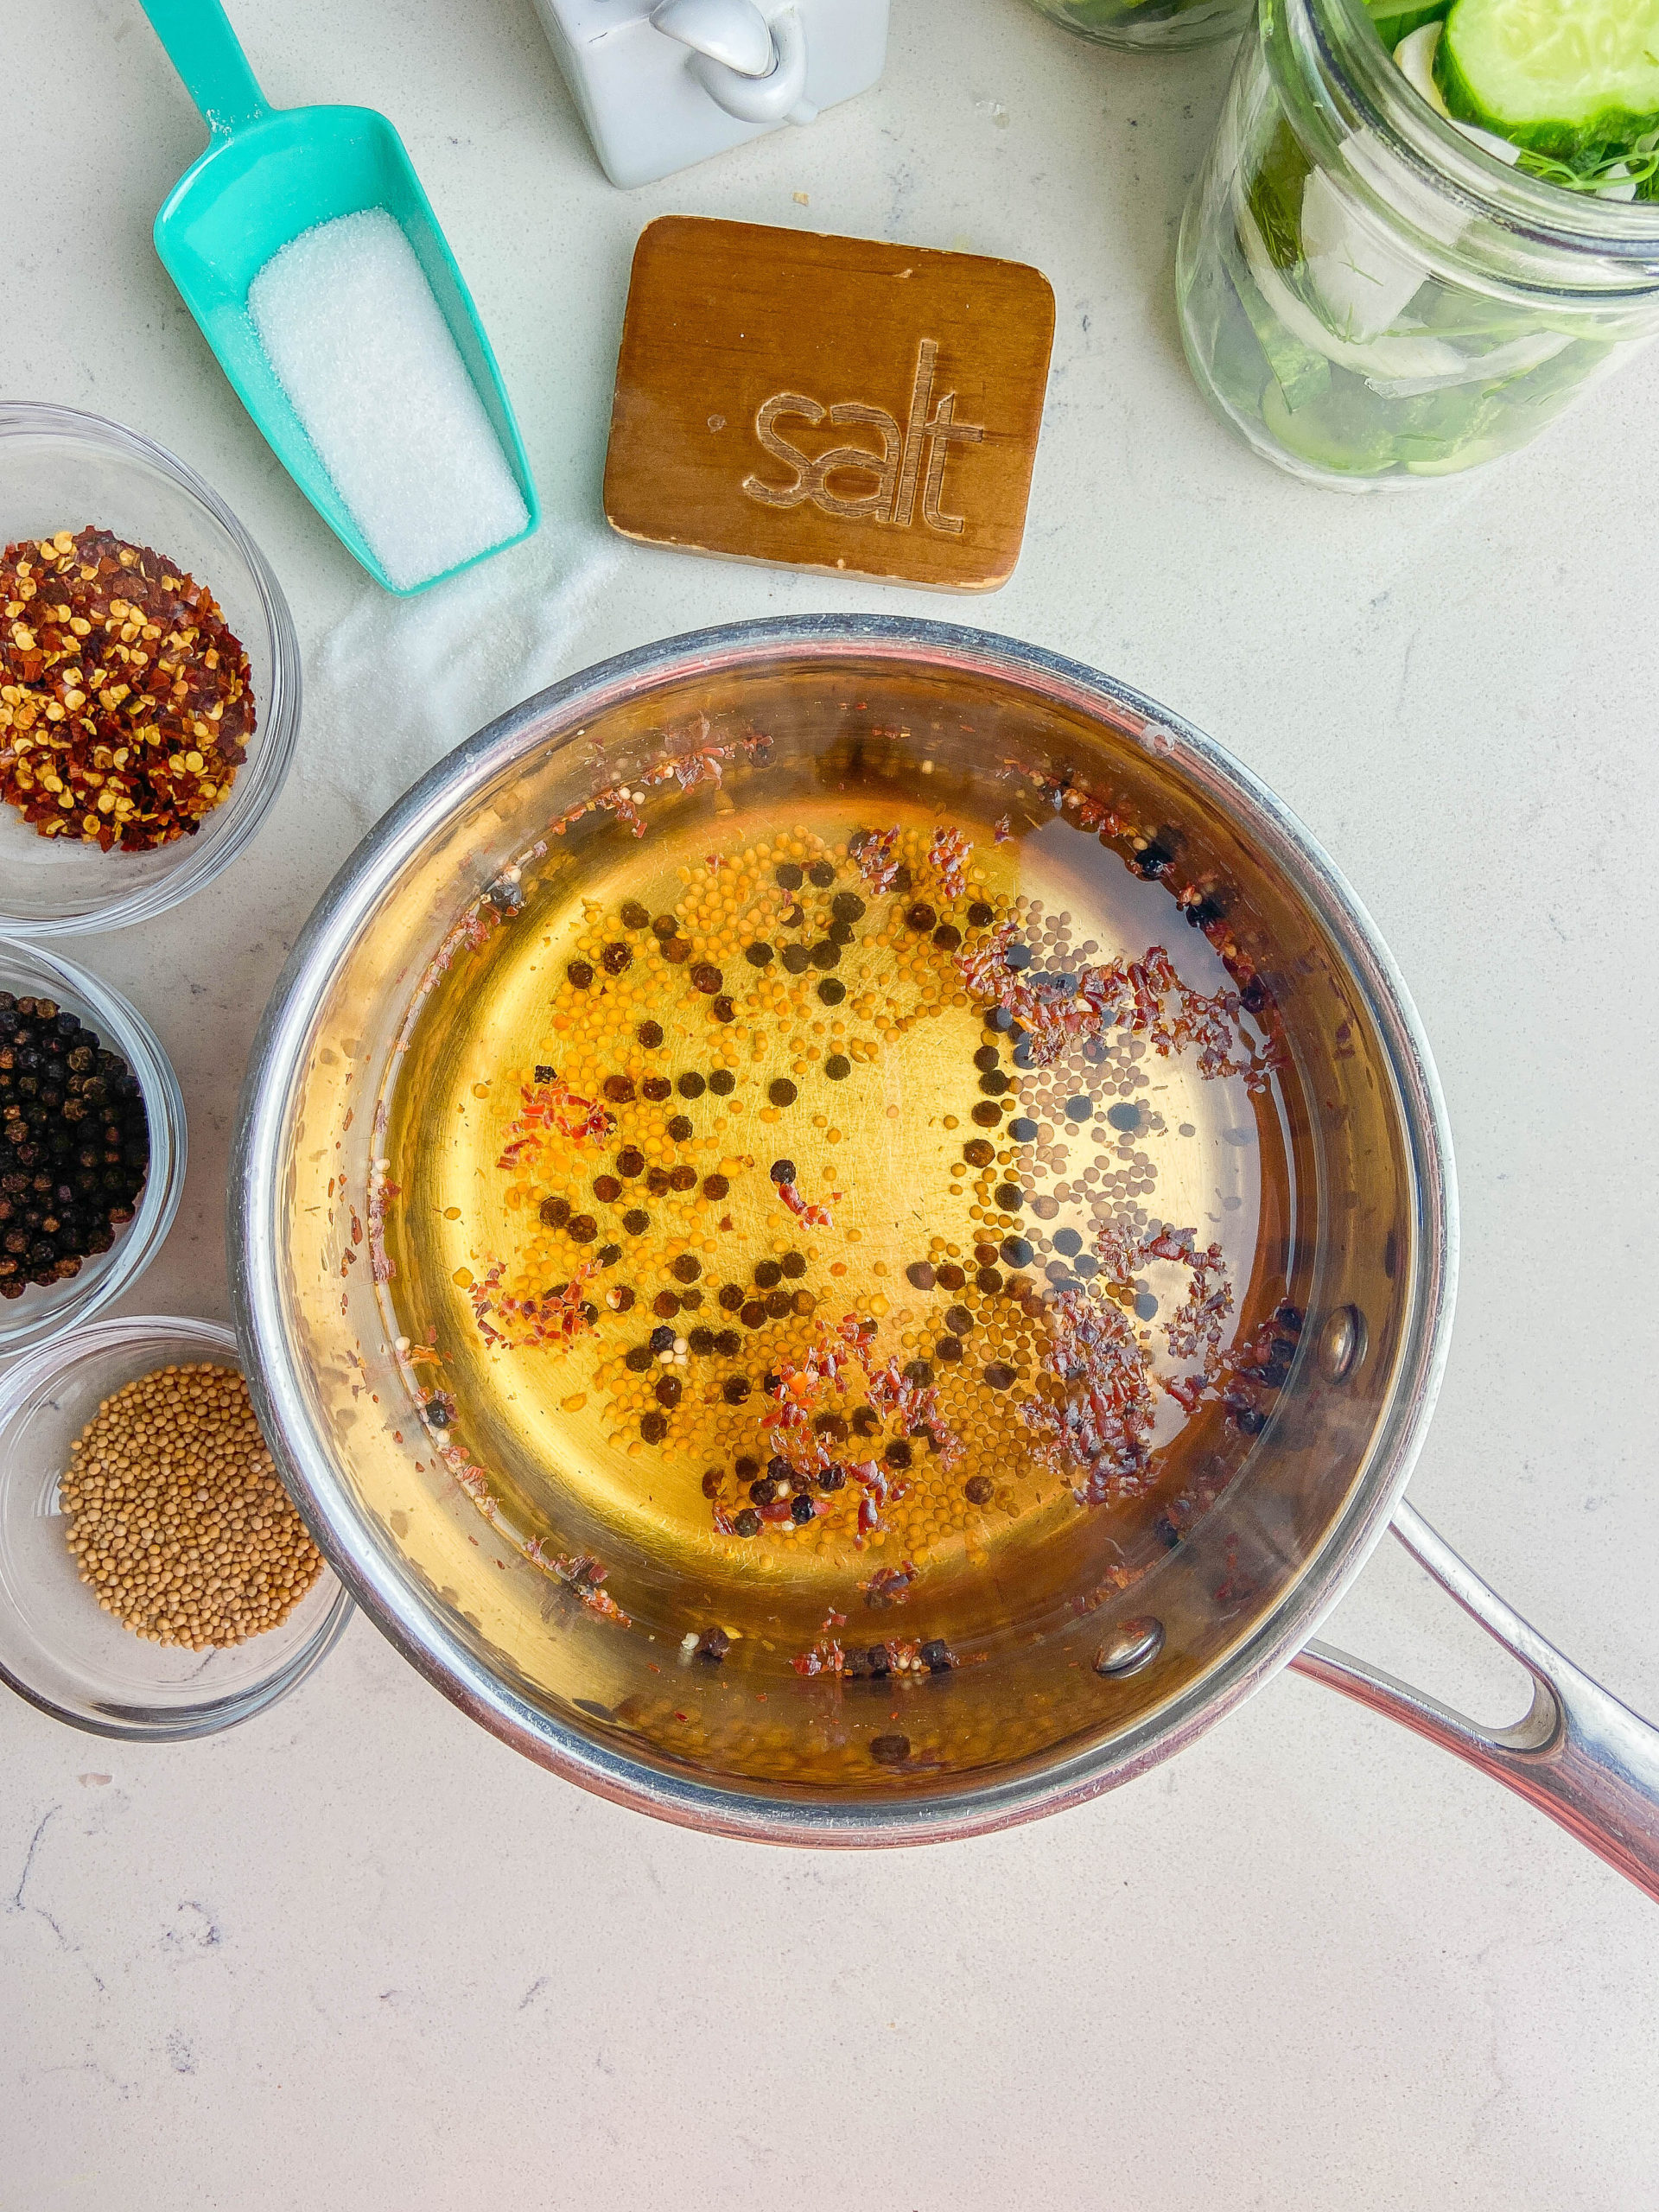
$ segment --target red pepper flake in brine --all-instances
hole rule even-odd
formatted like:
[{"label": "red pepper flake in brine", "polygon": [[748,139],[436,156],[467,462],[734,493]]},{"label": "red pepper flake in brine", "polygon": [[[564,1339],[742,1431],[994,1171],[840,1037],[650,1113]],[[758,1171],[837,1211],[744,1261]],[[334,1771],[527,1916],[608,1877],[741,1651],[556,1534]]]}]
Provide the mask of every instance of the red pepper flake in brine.
[{"label": "red pepper flake in brine", "polygon": [[509,1126],[506,1141],[496,1165],[503,1170],[516,1165],[526,1154],[538,1149],[550,1135],[558,1135],[580,1146],[604,1142],[614,1127],[613,1116],[602,1106],[572,1091],[556,1073],[547,1082],[538,1080],[534,1086],[521,1086],[522,1110]]},{"label": "red pepper flake in brine", "polygon": [[938,875],[947,897],[955,901],[962,896],[965,887],[965,867],[968,855],[972,849],[970,841],[961,831],[942,827],[935,831],[929,854],[929,863]]},{"label": "red pepper flake in brine", "polygon": [[900,867],[894,855],[899,832],[896,826],[886,830],[861,832],[849,842],[849,855],[871,889],[880,894],[894,887]]}]

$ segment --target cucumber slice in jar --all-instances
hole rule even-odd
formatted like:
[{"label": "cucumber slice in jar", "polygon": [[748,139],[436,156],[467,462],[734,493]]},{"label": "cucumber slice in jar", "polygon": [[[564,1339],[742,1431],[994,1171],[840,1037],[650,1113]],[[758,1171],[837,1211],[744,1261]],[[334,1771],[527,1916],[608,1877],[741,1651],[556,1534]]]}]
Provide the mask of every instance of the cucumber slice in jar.
[{"label": "cucumber slice in jar", "polygon": [[1367,11],[1382,44],[1391,50],[1404,38],[1427,23],[1443,21],[1452,0],[1366,0]]},{"label": "cucumber slice in jar", "polygon": [[1521,159],[1521,149],[1508,140],[1453,116],[1441,94],[1434,70],[1435,59],[1443,37],[1444,25],[1437,22],[1422,26],[1404,38],[1394,51],[1394,61],[1430,108],[1450,122],[1471,141],[1508,165],[1515,166]]},{"label": "cucumber slice in jar", "polygon": [[1434,57],[1434,76],[1451,113],[1534,151],[1567,162],[1597,149],[1623,147],[1659,125],[1659,0],[1454,0]]}]

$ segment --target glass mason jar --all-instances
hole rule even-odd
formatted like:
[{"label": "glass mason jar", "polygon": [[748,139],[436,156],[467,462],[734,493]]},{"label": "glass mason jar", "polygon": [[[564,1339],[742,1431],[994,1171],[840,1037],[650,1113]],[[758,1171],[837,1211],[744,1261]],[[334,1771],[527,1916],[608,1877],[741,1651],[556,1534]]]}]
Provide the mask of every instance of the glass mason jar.
[{"label": "glass mason jar", "polygon": [[1237,35],[1252,13],[1254,0],[1029,0],[1039,11],[1076,34],[1109,45],[1142,50],[1175,50],[1194,48]]},{"label": "glass mason jar", "polygon": [[1213,146],[1185,209],[1176,266],[1179,312],[1188,361],[1212,408],[1262,455],[1307,480],[1357,490],[1407,484],[1483,463],[1527,443],[1592,378],[1611,369],[1659,329],[1659,201],[1617,201],[1567,189],[1506,166],[1429,108],[1379,41],[1361,0],[1264,0],[1241,51]]}]

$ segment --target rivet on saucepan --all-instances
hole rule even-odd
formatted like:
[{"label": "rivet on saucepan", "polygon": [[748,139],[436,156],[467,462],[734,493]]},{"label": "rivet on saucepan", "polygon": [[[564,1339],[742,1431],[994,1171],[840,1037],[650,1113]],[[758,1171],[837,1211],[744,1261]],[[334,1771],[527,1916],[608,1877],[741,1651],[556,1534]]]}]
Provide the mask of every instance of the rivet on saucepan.
[{"label": "rivet on saucepan", "polygon": [[1162,1622],[1152,1616],[1138,1616],[1119,1624],[1101,1644],[1093,1662],[1095,1671],[1103,1676],[1121,1677],[1136,1671],[1149,1663],[1160,1652],[1166,1638]]},{"label": "rivet on saucepan", "polygon": [[1318,1346],[1318,1361],[1322,1374],[1328,1382],[1337,1385],[1347,1380],[1363,1358],[1367,1342],[1367,1331],[1363,1316],[1356,1306],[1347,1305],[1332,1311],[1320,1328]]}]

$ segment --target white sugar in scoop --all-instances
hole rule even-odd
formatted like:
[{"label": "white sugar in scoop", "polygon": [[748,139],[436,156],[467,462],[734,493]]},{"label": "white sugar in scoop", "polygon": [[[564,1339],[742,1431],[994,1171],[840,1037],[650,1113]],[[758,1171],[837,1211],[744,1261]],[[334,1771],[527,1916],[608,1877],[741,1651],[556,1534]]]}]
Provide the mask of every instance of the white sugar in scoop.
[{"label": "white sugar in scoop", "polygon": [[528,524],[527,508],[424,274],[400,226],[383,209],[340,217],[302,233],[262,267],[248,291],[249,314],[268,359],[345,505],[391,581],[401,590],[417,585],[518,534]]}]

